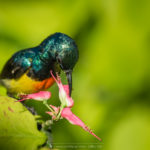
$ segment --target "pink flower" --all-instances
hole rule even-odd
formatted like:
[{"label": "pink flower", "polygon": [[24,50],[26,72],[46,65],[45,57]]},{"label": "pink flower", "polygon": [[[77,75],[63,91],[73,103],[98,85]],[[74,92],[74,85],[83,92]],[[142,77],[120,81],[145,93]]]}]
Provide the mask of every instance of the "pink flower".
[{"label": "pink flower", "polygon": [[69,95],[69,86],[67,85],[63,85],[59,76],[57,74],[57,79],[55,78],[52,72],[53,71],[50,72],[52,76],[56,82],[59,88],[59,98],[61,102],[62,107],[72,107],[74,105],[74,101],[73,100]]},{"label": "pink flower", "polygon": [[[85,125],[81,119],[74,114],[72,113],[71,108],[67,107],[65,109],[64,107],[62,111],[61,112],[61,117],[64,118],[70,122],[71,124],[76,125],[81,127],[86,131],[88,132],[100,141],[102,140],[90,130],[92,129],[90,129]],[[59,110],[60,109],[56,107],[51,105],[51,107],[55,110],[55,114],[51,112],[46,112],[51,116],[53,117],[51,118],[55,120],[57,113],[58,115]]]},{"label": "pink flower", "polygon": [[57,120],[59,117],[57,116],[60,116],[62,118],[64,118],[70,122],[71,124],[76,125],[81,127],[86,131],[93,135],[95,137],[100,141],[102,140],[90,130],[83,122],[83,121],[74,114],[72,113],[71,108],[73,107],[74,103],[73,99],[69,96],[69,86],[67,85],[63,85],[59,76],[57,74],[57,80],[52,73],[52,72],[51,70],[51,74],[54,79],[56,82],[59,88],[59,96],[61,103],[61,104],[60,108],[58,108],[54,106],[50,105],[51,108],[53,108],[54,112],[47,112],[51,117],[52,115],[52,119]]},{"label": "pink flower", "polygon": [[23,99],[17,101],[23,101],[29,99],[31,99],[39,101],[43,101],[47,100],[51,97],[51,93],[47,91],[40,91],[40,92],[26,95],[21,95],[19,96]]}]

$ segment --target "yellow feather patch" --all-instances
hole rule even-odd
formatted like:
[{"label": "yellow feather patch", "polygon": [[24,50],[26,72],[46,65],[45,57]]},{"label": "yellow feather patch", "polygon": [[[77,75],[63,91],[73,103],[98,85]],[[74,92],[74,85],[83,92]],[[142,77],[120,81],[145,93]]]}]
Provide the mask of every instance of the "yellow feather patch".
[{"label": "yellow feather patch", "polygon": [[14,79],[5,79],[2,81],[4,86],[6,87],[9,93],[15,93],[20,94],[24,93],[26,94],[33,93],[37,92],[41,90],[44,90],[50,87],[54,82],[53,78],[49,78],[45,80],[41,81],[37,81],[33,80],[25,74],[22,77],[16,80]]}]

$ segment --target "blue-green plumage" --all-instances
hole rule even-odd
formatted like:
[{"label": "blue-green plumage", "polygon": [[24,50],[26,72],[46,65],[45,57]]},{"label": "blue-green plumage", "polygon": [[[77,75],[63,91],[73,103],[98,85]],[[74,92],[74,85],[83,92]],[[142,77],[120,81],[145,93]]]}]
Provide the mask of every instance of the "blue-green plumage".
[{"label": "blue-green plumage", "polygon": [[78,50],[76,45],[74,41],[70,37],[65,34],[61,33],[55,33],[44,40],[40,45],[36,47],[23,50],[20,51],[14,54],[8,61],[4,67],[0,76],[1,80],[6,79],[19,79],[23,74],[27,73],[27,76],[33,79],[33,80],[42,81],[50,77],[51,77],[50,72],[51,69],[55,75],[56,71],[57,72],[59,73],[61,69],[62,70],[66,73],[70,87],[70,91],[71,89],[71,73],[78,59]]}]

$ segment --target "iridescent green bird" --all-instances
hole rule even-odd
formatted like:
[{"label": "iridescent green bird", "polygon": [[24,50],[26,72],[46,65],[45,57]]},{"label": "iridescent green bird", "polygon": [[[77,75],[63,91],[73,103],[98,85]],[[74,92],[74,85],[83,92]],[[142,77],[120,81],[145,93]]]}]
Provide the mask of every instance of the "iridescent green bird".
[{"label": "iridescent green bird", "polygon": [[12,96],[17,94],[27,94],[39,92],[39,91],[47,89],[55,82],[50,73],[51,69],[53,73],[55,76],[57,72],[59,75],[61,70],[63,70],[66,74],[69,86],[69,91],[71,96],[72,86],[72,72],[75,65],[77,61],[79,56],[77,47],[74,40],[65,34],[61,33],[56,33],[52,35],[51,35],[47,38],[38,46],[31,48],[19,51],[12,56],[5,65],[1,73],[0,78],[0,82],[3,86],[7,88],[7,90],[8,94]]}]

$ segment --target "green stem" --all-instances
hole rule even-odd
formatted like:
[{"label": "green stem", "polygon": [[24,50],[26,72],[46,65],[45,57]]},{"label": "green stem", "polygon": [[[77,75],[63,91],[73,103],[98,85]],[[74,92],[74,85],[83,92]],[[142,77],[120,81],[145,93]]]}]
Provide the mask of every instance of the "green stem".
[{"label": "green stem", "polygon": [[60,108],[58,115],[57,114],[56,120],[59,120],[61,116],[61,113],[64,107],[61,105]]},{"label": "green stem", "polygon": [[43,101],[43,104],[52,112],[54,112],[53,108],[48,105],[47,100]]}]

